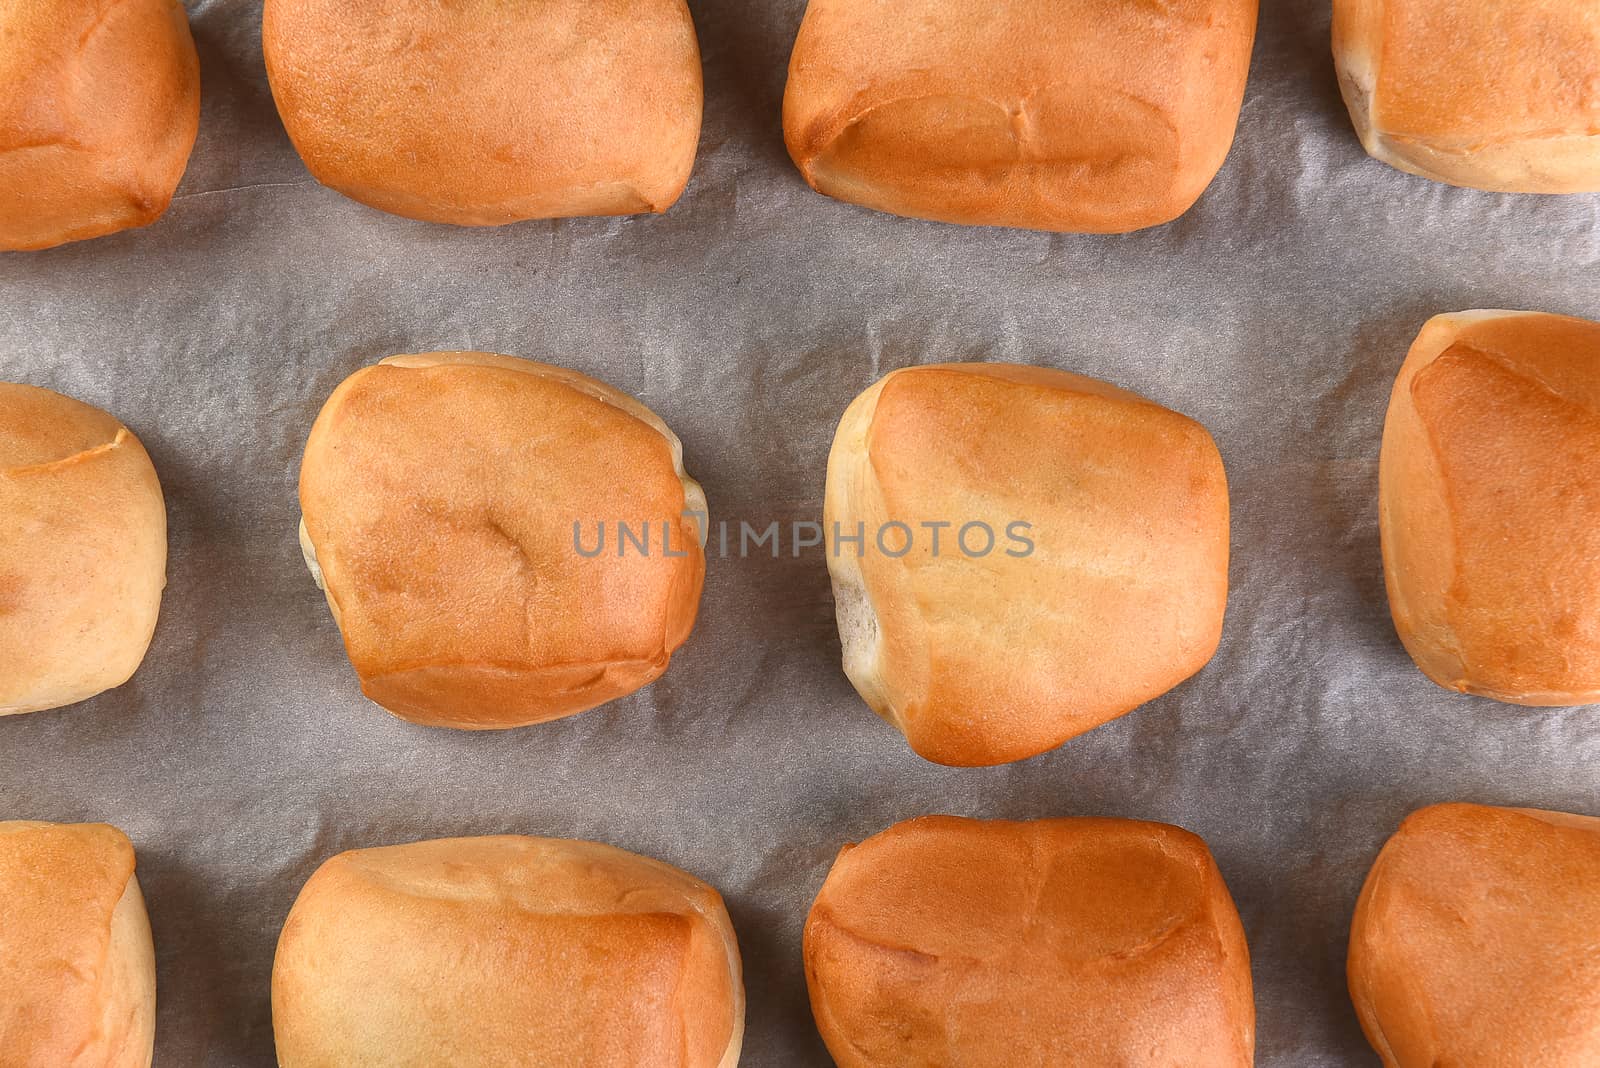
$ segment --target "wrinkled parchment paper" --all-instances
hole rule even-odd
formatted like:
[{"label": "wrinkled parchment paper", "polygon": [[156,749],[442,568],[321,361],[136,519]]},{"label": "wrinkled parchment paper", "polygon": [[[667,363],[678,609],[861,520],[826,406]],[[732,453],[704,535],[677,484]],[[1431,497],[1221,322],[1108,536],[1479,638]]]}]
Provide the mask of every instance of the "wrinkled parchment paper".
[{"label": "wrinkled parchment paper", "polygon": [[[154,227],[39,254],[0,255],[0,378],[55,388],[111,410],[142,436],[163,479],[171,518],[170,583],[148,661],[125,688],[68,710],[0,720],[0,818],[115,822],[134,838],[157,943],[161,1068],[273,1065],[268,979],[277,930],[316,864],[339,850],[429,837],[507,832],[592,838],[665,859],[713,882],[727,897],[748,969],[747,1067],[827,1065],[806,1001],[799,953],[802,919],[839,845],[930,811],[994,817],[1105,814],[1177,822],[1207,838],[1239,903],[1253,954],[1262,1066],[1374,1065],[1344,991],[1345,934],[1359,884],[1384,837],[1412,807],[1449,798],[1599,812],[1600,714],[1520,709],[1439,691],[1411,666],[1387,620],[1375,523],[1379,436],[1388,390],[1410,340],[1430,313],[1480,306],[1540,309],[1600,318],[1600,199],[1501,196],[1453,189],[1400,174],[1363,156],[1336,92],[1325,0],[1266,0],[1238,142],[1223,172],[1197,207],[1174,225],[1125,237],[1075,237],[961,228],[878,215],[809,192],[782,150],[779,101],[803,0],[691,0],[704,51],[708,104],[699,160],[685,198],[665,216],[461,229],[411,222],[367,209],[313,183],[285,138],[271,102],[259,50],[258,1],[190,0],[205,79],[201,139],[172,211]],[[450,348],[493,350],[567,364],[635,393],[677,429],[716,518],[757,523],[819,518],[830,433],[848,401],[883,372],[918,361],[982,359],[1035,362],[1106,378],[1198,418],[1215,433],[1228,467],[1233,501],[1232,592],[1221,651],[1199,676],[1148,706],[1038,759],[999,769],[948,770],[923,762],[860,702],[842,673],[823,556],[711,560],[698,628],[663,680],[645,692],[568,721],[509,733],[461,734],[406,725],[361,699],[327,609],[295,545],[297,463],[316,410],[343,376],[388,354]]]}]

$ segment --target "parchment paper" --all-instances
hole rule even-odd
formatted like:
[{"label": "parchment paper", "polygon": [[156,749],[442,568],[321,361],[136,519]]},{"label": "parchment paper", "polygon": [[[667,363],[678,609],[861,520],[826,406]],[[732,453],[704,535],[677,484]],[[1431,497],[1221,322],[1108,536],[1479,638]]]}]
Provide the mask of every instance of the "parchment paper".
[{"label": "parchment paper", "polygon": [[[1241,908],[1254,960],[1261,1066],[1373,1065],[1343,988],[1346,931],[1359,884],[1384,837],[1413,807],[1449,798],[1599,812],[1600,719],[1593,710],[1532,711],[1444,693],[1411,666],[1388,621],[1375,526],[1377,453],[1387,392],[1409,342],[1429,314],[1475,306],[1533,308],[1600,318],[1598,199],[1517,197],[1461,191],[1403,175],[1363,156],[1336,92],[1325,0],[1266,0],[1240,135],[1226,168],[1196,209],[1171,226],[1126,237],[1063,237],[905,221],[832,201],[806,189],[781,147],[780,95],[803,0],[691,0],[704,51],[708,106],[699,160],[685,198],[664,217],[564,221],[479,231],[416,223],[369,210],[313,183],[281,132],[260,60],[258,1],[190,2],[205,76],[201,138],[173,210],[152,228],[36,254],[0,255],[0,378],[51,387],[109,409],[141,434],[164,481],[171,521],[170,583],[153,649],[132,684],[72,709],[0,720],[0,818],[114,822],[133,837],[158,944],[160,1067],[273,1065],[268,983],[275,938],[294,896],[317,864],[339,850],[429,837],[506,832],[593,838],[679,864],[723,890],[740,935],[750,996],[745,1066],[827,1065],[807,1002],[799,956],[802,919],[839,845],[927,811],[995,817],[1101,814],[1174,821],[1207,838]],[[915,362],[984,359],[1043,363],[1111,380],[1200,419],[1220,442],[1233,500],[1232,591],[1222,649],[1207,669],[1171,694],[1046,756],[1000,769],[953,771],[923,762],[861,703],[842,673],[823,556],[712,560],[697,631],[657,686],[596,713],[512,733],[466,734],[408,726],[361,699],[327,608],[299,559],[295,489],[303,440],[320,405],[344,375],[388,354],[450,348],[486,349],[564,363],[635,393],[677,429],[718,520],[819,519],[827,445],[845,404],[883,372]]]}]

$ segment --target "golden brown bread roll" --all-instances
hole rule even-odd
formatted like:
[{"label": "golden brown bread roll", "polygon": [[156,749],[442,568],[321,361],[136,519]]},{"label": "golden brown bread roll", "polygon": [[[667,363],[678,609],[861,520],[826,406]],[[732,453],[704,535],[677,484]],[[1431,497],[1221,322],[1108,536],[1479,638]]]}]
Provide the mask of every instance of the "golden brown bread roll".
[{"label": "golden brown bread roll", "polygon": [[183,174],[199,128],[199,61],[180,0],[0,0],[0,250],[35,250],[149,224],[164,214]]},{"label": "golden brown bread roll", "polygon": [[1253,1062],[1254,1014],[1248,947],[1232,900],[1203,840],[1176,827],[1128,820],[1086,819],[991,822],[933,816],[900,823],[840,853],[810,912],[803,937],[806,974],[816,1023],[839,1068],[906,1068],[913,1065],[989,1066],[1046,1065],[1237,1068]]},{"label": "golden brown bread roll", "polygon": [[1600,700],[1600,467],[1600,324],[1537,312],[1471,311],[1434,317],[1423,329],[1399,372],[1388,408],[1380,465],[1380,531],[1390,605],[1397,633],[1422,671],[1442,687],[1527,705],[1577,704]]},{"label": "golden brown bread roll", "polygon": [[684,0],[476,0],[447,4],[417,0],[265,0],[262,37],[271,90],[292,142],[317,180],[369,206],[416,219],[479,226],[558,216],[616,215],[666,211],[683,191],[693,165],[702,118],[702,78],[696,33]]},{"label": "golden brown bread roll", "polygon": [[1455,185],[1505,192],[1564,193],[1600,190],[1600,96],[1593,89],[1600,76],[1600,13],[1589,0],[1334,0],[1333,44],[1342,92],[1363,145],[1372,156],[1403,171]]},{"label": "golden brown bread roll", "polygon": [[[514,727],[574,714],[637,690],[659,676],[693,627],[704,575],[705,497],[684,471],[680,441],[652,411],[616,389],[572,371],[506,356],[461,352],[397,356],[354,374],[335,391],[312,428],[301,469],[302,541],[310,567],[324,589],[365,694],[391,712],[418,723],[475,729]],[[621,540],[623,526],[646,543]]]},{"label": "golden brown bread roll", "polygon": [[895,214],[963,224],[1007,226],[1053,231],[1122,232],[1165,223],[1187,211],[1217,174],[1231,146],[1243,98],[1255,30],[1258,0],[1163,0],[1159,3],[1087,0],[810,0],[791,59],[783,125],[790,154],[808,183],[827,195]]},{"label": "golden brown bread roll", "polygon": [[[828,555],[847,675],[870,706],[904,733],[913,749],[927,759],[949,765],[990,765],[1034,756],[1156,697],[1199,670],[1218,646],[1227,593],[1228,499],[1222,460],[1208,432],[1194,421],[1117,387],[1066,372],[1004,363],[920,366],[891,373],[854,400],[840,423],[829,459],[824,527],[833,540],[865,533],[865,543],[832,544]],[[961,529],[980,524],[964,542]]]},{"label": "golden brown bread roll", "polygon": [[1554,812],[1445,803],[1410,815],[1382,850],[1361,892],[1351,931],[1348,970],[1350,992],[1366,1034],[1388,1068],[1567,1068],[1600,1063],[1600,824],[1600,819]]},{"label": "golden brown bread roll", "polygon": [[156,976],[150,927],[135,872],[135,853],[125,834],[107,825],[61,825],[31,822],[0,822],[0,1062],[8,1068],[150,1068],[153,1054]]},{"label": "golden brown bread roll", "polygon": [[712,887],[666,864],[595,843],[507,836],[433,841],[343,853],[324,864],[307,883],[284,924],[272,975],[273,1026],[281,1068],[354,1068],[520,1068],[525,1065],[675,1068],[734,1068],[743,1042],[744,998],[737,942],[722,900]]},{"label": "golden brown bread roll", "polygon": [[0,716],[54,708],[78,702],[127,682],[143,660],[153,635],[165,583],[166,517],[161,487],[141,442],[111,415],[48,390],[0,382],[0,547]]}]

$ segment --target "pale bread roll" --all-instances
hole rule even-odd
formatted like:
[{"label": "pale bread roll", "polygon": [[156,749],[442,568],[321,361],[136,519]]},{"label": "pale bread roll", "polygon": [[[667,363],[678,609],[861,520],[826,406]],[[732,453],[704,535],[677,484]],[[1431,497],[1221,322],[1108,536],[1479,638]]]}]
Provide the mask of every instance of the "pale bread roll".
[{"label": "pale bread roll", "polygon": [[1380,463],[1379,523],[1389,600],[1396,631],[1421,670],[1442,687],[1526,705],[1582,704],[1600,700],[1600,466],[1600,323],[1539,313],[1474,311],[1437,316],[1424,326],[1397,376],[1386,419]]},{"label": "pale bread roll", "polygon": [[0,822],[0,1062],[8,1068],[149,1068],[153,1057],[156,979],[151,931],[136,876],[134,850],[123,832],[106,825],[62,825],[32,822]]},{"label": "pale bread roll", "polygon": [[1254,1012],[1248,948],[1232,899],[1203,840],[1173,826],[1116,819],[1057,819],[1016,823],[935,816],[909,820],[841,851],[813,906],[803,934],[806,974],[816,1023],[839,1068],[901,1068],[908,1065],[955,1065],[976,1068],[1046,1065],[1248,1068],[1254,1050]]},{"label": "pale bread roll", "polygon": [[[916,753],[945,765],[986,765],[1018,760],[1046,751],[1169,690],[1205,665],[1219,643],[1228,583],[1228,502],[1225,472],[1216,446],[1202,425],[1134,394],[1066,371],[1006,364],[952,364],[907,368],[886,376],[851,403],[837,430],[829,460],[824,522],[846,673],[869,706],[904,733]],[[984,538],[970,537],[971,554],[961,550],[960,527],[982,522],[997,534],[996,549],[979,557]],[[1031,552],[1004,534],[1015,523],[1027,523]],[[909,526],[917,537],[903,556],[892,556],[905,542],[894,523]],[[866,550],[831,540],[866,529]],[[925,524],[949,523],[937,552]]]},{"label": "pale bread roll", "polygon": [[705,883],[664,863],[591,842],[505,836],[430,841],[343,853],[326,862],[306,884],[283,926],[272,975],[273,1026],[281,1068],[519,1068],[534,1065],[606,1068],[734,1068],[743,1042],[744,1000],[738,945],[721,897]]},{"label": "pale bread roll", "polygon": [[[705,497],[683,468],[681,442],[655,414],[630,396],[577,372],[507,356],[458,352],[397,356],[355,373],[332,394],[311,431],[301,469],[302,541],[308,563],[325,592],[365,694],[391,712],[418,723],[473,729],[514,727],[571,715],[632,692],[660,676],[693,627],[704,577]],[[619,524],[649,532],[646,551],[622,544]]]},{"label": "pale bread roll", "polygon": [[1243,98],[1257,18],[1257,0],[1163,0],[1159,3],[1089,0],[810,0],[794,49],[784,105],[784,130],[790,154],[810,186],[828,195],[890,213],[949,222],[1058,231],[1123,232],[1168,222],[1188,210],[1215,177],[1231,146]]},{"label": "pale bread roll", "polygon": [[446,4],[423,0],[265,0],[262,38],[271,89],[289,136],[317,180],[367,205],[415,219],[484,227],[535,218],[663,212],[681,196],[693,166],[702,121],[702,77],[696,33],[685,0],[475,0]]},{"label": "pale bread roll", "polygon": [[149,224],[164,214],[182,177],[198,131],[200,108],[199,63],[184,8],[178,0],[0,0],[0,250],[35,250]]},{"label": "pale bread roll", "polygon": [[1564,1068],[1600,1064],[1600,819],[1564,813],[1444,803],[1409,815],[1378,856],[1362,891],[1351,928],[1348,970],[1350,991],[1365,1032],[1387,1068]]},{"label": "pale bread roll", "polygon": [[0,383],[0,628],[0,717],[74,704],[127,682],[141,664],[154,633],[166,578],[166,515],[161,487],[147,453],[133,433],[107,413],[67,397],[30,386]]},{"label": "pale bread roll", "polygon": [[1342,93],[1363,146],[1372,156],[1403,171],[1454,185],[1503,192],[1568,193],[1600,190],[1600,62],[1600,10],[1587,0],[1334,0],[1333,45]]}]

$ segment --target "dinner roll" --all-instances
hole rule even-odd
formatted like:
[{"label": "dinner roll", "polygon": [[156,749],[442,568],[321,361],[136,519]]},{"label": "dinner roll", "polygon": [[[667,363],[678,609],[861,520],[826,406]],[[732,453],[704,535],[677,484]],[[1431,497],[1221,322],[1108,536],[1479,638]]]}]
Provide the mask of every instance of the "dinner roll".
[{"label": "dinner roll", "polygon": [[1600,190],[1600,20],[1590,0],[1334,0],[1333,44],[1342,92],[1361,142],[1372,156],[1401,170],[1453,185],[1508,192],[1565,193]]},{"label": "dinner roll", "polygon": [[696,33],[684,0],[484,0],[443,4],[424,0],[264,0],[262,40],[271,89],[288,134],[312,174],[322,183],[378,209],[421,220],[479,226],[561,216],[619,215],[664,211],[678,199],[692,170],[702,117],[702,78]]},{"label": "dinner roll", "polygon": [[1555,812],[1447,803],[1413,812],[1383,848],[1362,889],[1351,930],[1348,969],[1350,991],[1365,1032],[1387,1068],[1572,1068],[1600,1061],[1600,819]]},{"label": "dinner roll", "polygon": [[1203,840],[1174,826],[1118,819],[1062,819],[994,823],[935,815],[905,822],[841,851],[812,908],[804,930],[805,971],[814,1015],[823,1039],[840,1068],[901,1068],[908,1065],[994,1066],[1047,1065],[1243,1068],[1253,1063],[1254,1015],[1248,948],[1232,899]]},{"label": "dinner roll", "polygon": [[743,1039],[744,999],[738,945],[722,900],[712,887],[664,863],[591,842],[505,836],[432,841],[342,853],[325,863],[306,884],[283,927],[272,975],[273,1024],[280,1068],[375,1065],[391,1068],[519,1068],[533,1065],[674,1068],[734,1068]]},{"label": "dinner roll", "polygon": [[515,727],[571,715],[635,691],[659,677],[692,628],[703,582],[706,505],[701,487],[684,472],[681,443],[655,413],[616,389],[570,370],[478,351],[393,356],[348,378],[331,396],[312,429],[301,468],[302,542],[308,564],[325,592],[366,695],[399,717],[428,725],[480,729]]},{"label": "dinner roll", "polygon": [[156,977],[151,932],[137,878],[134,850],[123,832],[103,824],[65,825],[31,822],[0,822],[0,1064],[17,1068],[150,1068],[153,1054]]},{"label": "dinner roll", "polygon": [[1400,638],[1423,672],[1442,687],[1527,705],[1577,704],[1600,700],[1600,467],[1600,324],[1540,313],[1473,311],[1435,317],[1425,326],[1399,372],[1389,406],[1381,453],[1379,524],[1391,612]]},{"label": "dinner roll", "polygon": [[165,212],[183,174],[198,131],[200,88],[198,59],[183,5],[177,0],[0,0],[0,250],[34,250],[150,224]]},{"label": "dinner roll", "polygon": [[0,716],[48,709],[79,702],[128,681],[140,664],[152,639],[165,583],[166,517],[161,488],[148,456],[138,439],[110,414],[44,389],[0,382],[0,552]]},{"label": "dinner roll", "polygon": [[913,750],[929,760],[948,765],[992,765],[1034,756],[1158,696],[1202,668],[1218,646],[1227,592],[1228,497],[1222,461],[1211,437],[1201,425],[1136,395],[1085,377],[1049,369],[1005,364],[949,364],[900,369],[879,381],[849,405],[834,440],[828,466],[824,522],[846,673],[869,706],[905,734]]},{"label": "dinner roll", "polygon": [[1168,222],[1188,210],[1217,174],[1231,146],[1242,103],[1256,25],[1257,0],[1163,0],[1159,3],[1083,0],[810,0],[791,58],[783,125],[790,154],[810,186],[830,196],[899,215],[965,224],[1019,227],[1050,231],[1123,232]]}]

